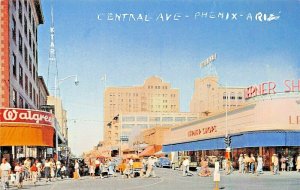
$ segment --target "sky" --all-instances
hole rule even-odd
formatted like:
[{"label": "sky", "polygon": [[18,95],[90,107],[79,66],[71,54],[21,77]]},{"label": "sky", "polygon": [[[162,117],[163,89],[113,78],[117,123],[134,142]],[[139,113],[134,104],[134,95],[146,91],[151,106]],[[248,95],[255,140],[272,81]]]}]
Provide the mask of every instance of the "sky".
[{"label": "sky", "polygon": [[[47,79],[49,53],[51,16],[50,11],[53,3],[54,17],[56,54],[59,74],[59,79],[72,75],[78,75],[79,85],[75,87],[73,79],[63,81],[60,85],[60,94],[64,106],[68,113],[69,139],[73,153],[78,155],[93,148],[103,137],[103,94],[105,86],[142,86],[146,78],[155,75],[160,77],[165,81],[171,83],[172,87],[180,90],[180,111],[188,112],[190,102],[194,89],[194,80],[204,75],[199,64],[213,53],[217,53],[217,59],[213,64],[217,71],[221,83],[231,86],[241,86],[245,87],[267,81],[274,81],[279,84],[287,79],[298,80],[300,75],[300,29],[299,25],[300,15],[300,0],[294,0],[256,0],[250,1],[232,0],[226,1],[216,0],[212,1],[206,0],[145,1],[73,0],[41,0],[42,7],[45,23],[39,26],[38,38],[39,52],[39,73]],[[106,83],[101,79],[105,74],[107,78]]]}]

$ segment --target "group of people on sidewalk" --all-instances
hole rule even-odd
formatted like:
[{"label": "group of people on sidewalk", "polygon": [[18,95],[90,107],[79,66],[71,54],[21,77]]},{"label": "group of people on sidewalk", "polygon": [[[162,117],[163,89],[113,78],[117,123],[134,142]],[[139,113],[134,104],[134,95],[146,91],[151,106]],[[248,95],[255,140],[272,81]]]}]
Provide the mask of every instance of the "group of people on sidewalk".
[{"label": "group of people on sidewalk", "polygon": [[8,162],[6,158],[2,158],[2,161],[0,169],[0,175],[1,179],[2,189],[7,189],[9,186],[9,182],[13,183],[18,188],[22,188],[23,184],[23,181],[30,181],[35,185],[40,180],[43,175],[47,182],[53,180],[58,177],[63,178],[66,174],[66,166],[58,160],[56,162],[53,158],[40,160],[38,159],[33,159],[27,158],[23,161],[17,160],[12,165]]},{"label": "group of people on sidewalk", "polygon": [[[259,155],[255,158],[254,154],[250,154],[250,156],[247,154],[240,154],[240,156],[238,160],[239,169],[239,173],[250,173],[254,174],[255,173],[258,175],[263,173],[263,169],[264,165],[263,156]],[[279,174],[279,171],[281,167],[281,171],[292,171],[294,167],[294,160],[293,156],[287,157],[283,154],[279,160],[279,158],[278,154],[273,154],[271,158],[271,170],[274,175]],[[299,154],[296,159],[296,170],[300,172],[300,154]]]}]

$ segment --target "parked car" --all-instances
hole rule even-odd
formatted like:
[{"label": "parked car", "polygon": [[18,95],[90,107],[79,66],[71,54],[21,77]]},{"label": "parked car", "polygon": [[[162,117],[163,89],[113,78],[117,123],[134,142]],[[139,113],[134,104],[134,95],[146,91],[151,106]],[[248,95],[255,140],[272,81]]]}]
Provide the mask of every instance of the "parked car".
[{"label": "parked car", "polygon": [[165,168],[163,167],[171,168],[171,160],[170,162],[169,158],[163,157],[158,158],[158,161],[155,163],[156,167]]}]

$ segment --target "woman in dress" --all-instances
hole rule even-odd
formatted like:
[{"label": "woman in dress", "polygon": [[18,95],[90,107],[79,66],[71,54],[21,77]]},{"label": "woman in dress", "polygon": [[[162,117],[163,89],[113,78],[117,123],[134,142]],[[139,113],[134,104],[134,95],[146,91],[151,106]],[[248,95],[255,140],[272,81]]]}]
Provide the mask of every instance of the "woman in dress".
[{"label": "woman in dress", "polygon": [[293,163],[294,159],[291,155],[288,159],[288,171],[292,171],[294,166],[294,161]]},{"label": "woman in dress", "polygon": [[281,170],[284,171],[286,170],[286,159],[284,155],[283,155],[280,160],[281,164]]},{"label": "woman in dress", "polygon": [[90,160],[89,164],[90,162],[89,167],[89,173],[91,177],[95,178],[95,167],[92,161],[91,162],[91,158]]},{"label": "woman in dress", "polygon": [[201,158],[201,164],[200,162],[201,168],[200,173],[198,175],[202,177],[207,177],[211,175],[211,173],[208,166],[208,161],[205,160],[207,159]]},{"label": "woman in dress", "polygon": [[260,174],[264,173],[263,172],[263,160],[261,155],[259,155],[257,159],[257,175]]}]

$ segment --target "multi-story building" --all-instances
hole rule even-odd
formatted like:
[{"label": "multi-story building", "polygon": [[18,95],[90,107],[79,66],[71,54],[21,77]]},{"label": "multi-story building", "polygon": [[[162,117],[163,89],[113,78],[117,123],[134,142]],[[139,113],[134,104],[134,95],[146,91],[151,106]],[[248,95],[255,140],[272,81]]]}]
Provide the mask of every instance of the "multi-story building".
[{"label": "multi-story building", "polygon": [[30,108],[34,109],[38,108],[39,91],[38,84],[38,55],[37,51],[38,47],[37,36],[37,29],[39,24],[43,24],[44,21],[41,6],[39,0],[14,0],[10,1],[6,0],[1,0],[1,17],[0,26],[1,37],[0,65],[1,69],[0,92],[1,96],[0,107]]},{"label": "multi-story building", "polygon": [[200,113],[204,117],[210,115],[216,114],[226,110],[227,105],[227,109],[231,109],[239,107],[245,103],[244,92],[246,88],[242,87],[236,87],[226,86],[226,84],[220,84],[217,76],[210,75],[204,78],[196,78],[194,86],[194,93],[191,100],[190,105],[190,112],[196,113]]},{"label": "multi-story building", "polygon": [[39,76],[38,79],[38,86],[39,90],[38,93],[39,91],[38,100],[38,107],[40,110],[41,106],[47,105],[47,96],[49,96],[49,92],[44,80],[42,76]]},{"label": "multi-story building", "polygon": [[[11,108],[20,108],[33,109],[35,110],[39,108],[40,98],[38,72],[38,45],[37,36],[38,26],[44,23],[43,13],[41,7],[40,0],[0,0],[0,80],[0,108],[8,110]],[[21,144],[14,146],[1,146],[2,153],[25,156],[39,156],[40,151],[32,146],[28,142],[25,147]],[[18,112],[28,112],[23,110],[18,110]],[[42,112],[38,112],[39,114],[43,114]],[[18,133],[16,128],[15,132]]]},{"label": "multi-story building", "polygon": [[[146,113],[150,112],[165,113],[175,113],[179,112],[179,90],[171,88],[170,83],[165,82],[158,77],[153,76],[153,77],[148,78],[142,86],[126,87],[112,87],[106,88],[104,96],[104,142],[109,145],[116,144],[119,139],[120,135],[119,129],[117,130],[109,128],[108,123],[112,121],[115,116],[121,113],[128,113],[132,112],[137,113]],[[112,138],[111,134],[115,134]]]},{"label": "multi-story building", "polygon": [[125,145],[130,142],[134,141],[139,136],[140,136],[142,131],[148,129],[158,127],[171,127],[180,124],[193,121],[199,119],[199,113],[185,113],[181,112],[172,113],[150,112],[140,112],[138,113],[121,113],[114,117],[112,121],[108,123],[107,130],[107,138],[110,143],[109,145],[117,147],[121,145]]},{"label": "multi-story building", "polygon": [[50,105],[54,107],[54,111],[55,117],[57,120],[57,121],[59,124],[61,134],[63,135],[66,140],[68,138],[67,134],[68,136],[67,118],[67,112],[63,107],[62,101],[59,97],[49,96],[47,98],[47,105]]}]

